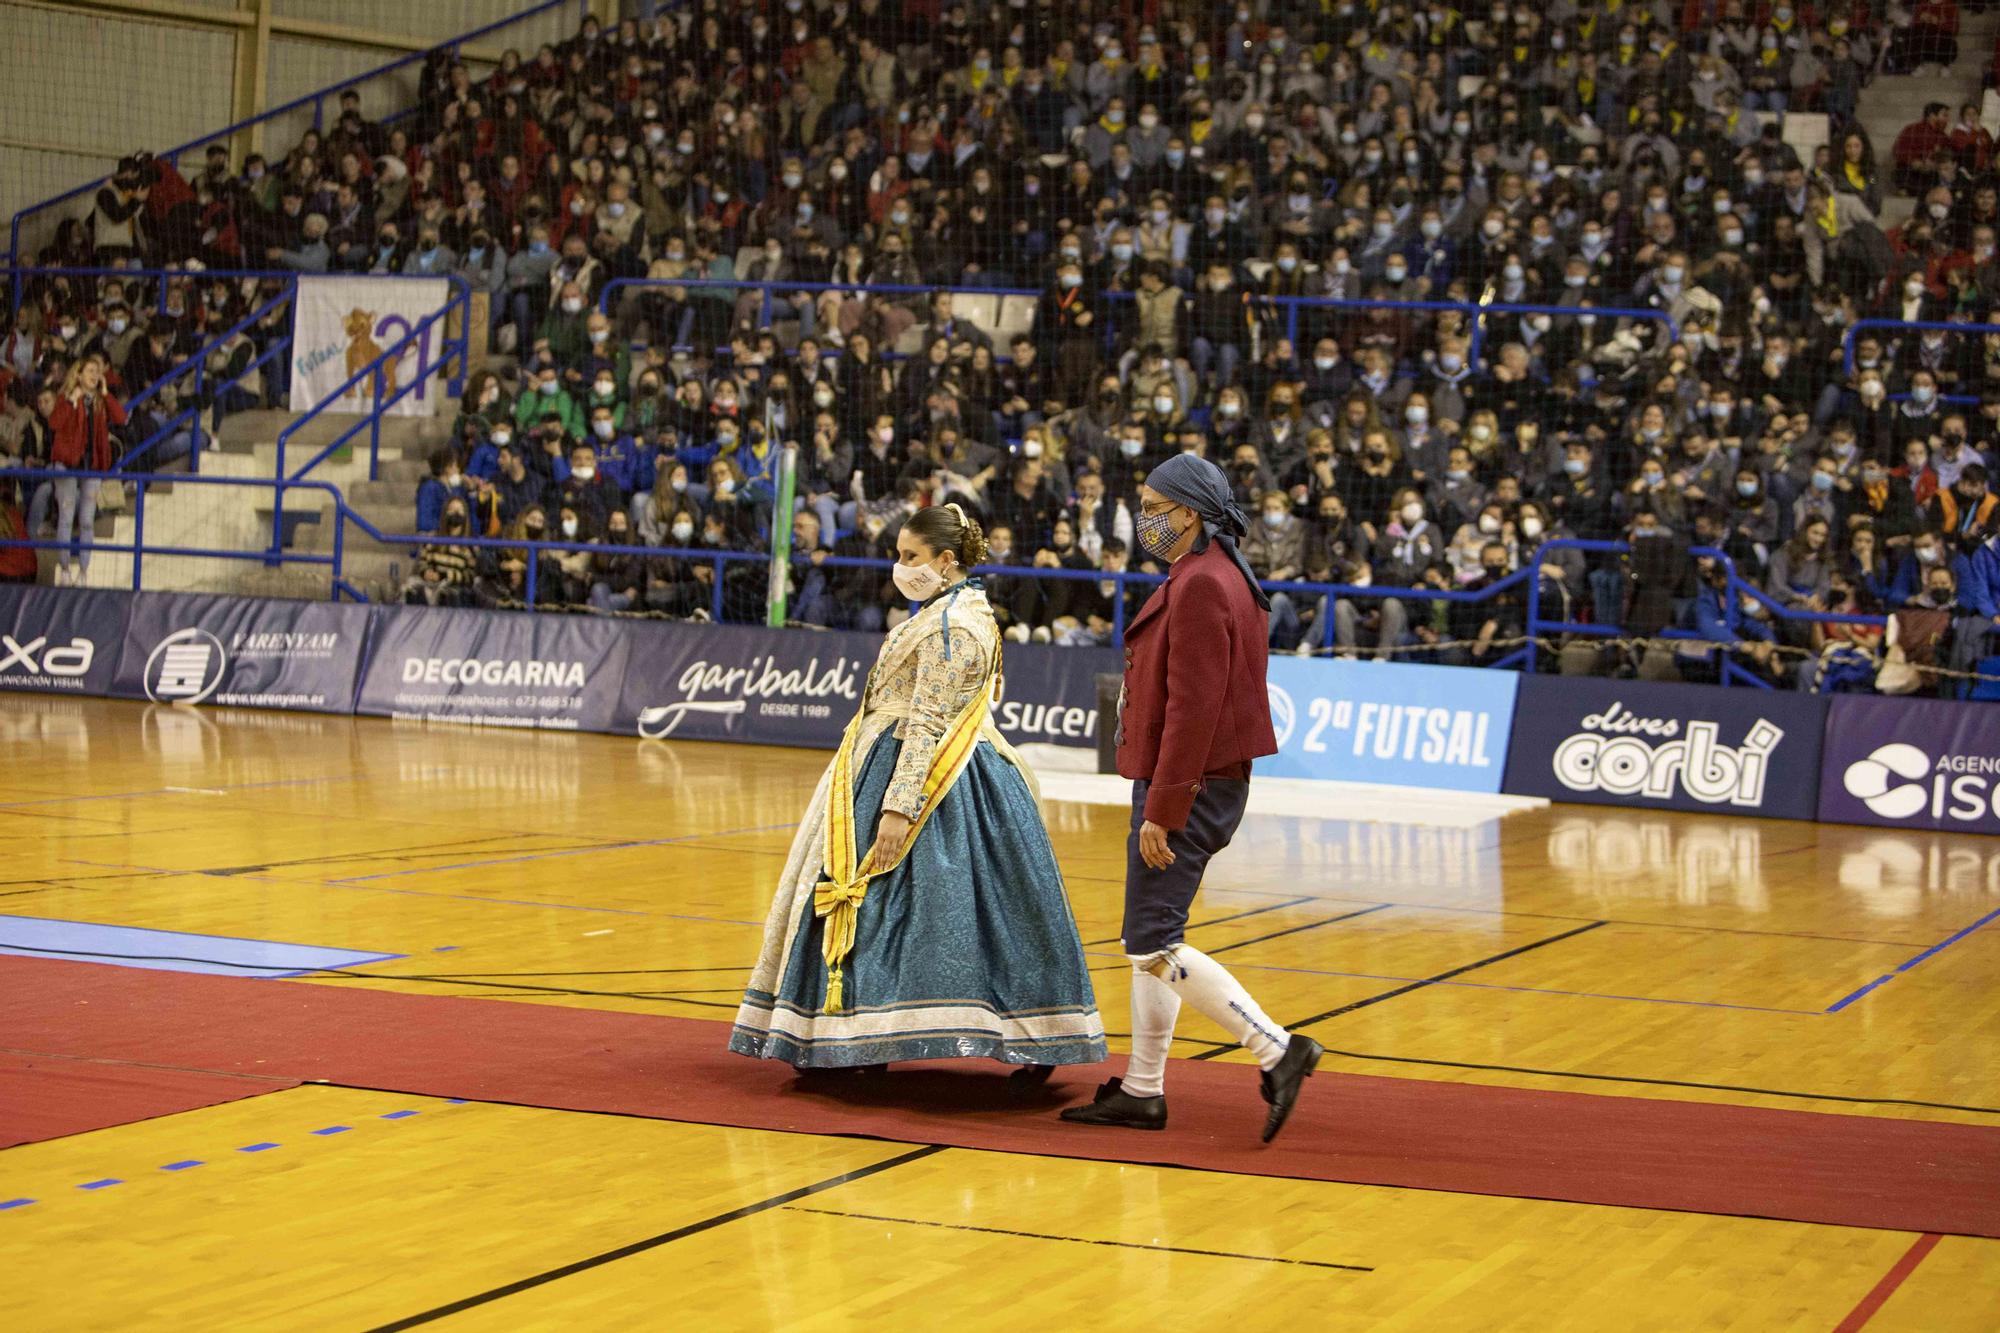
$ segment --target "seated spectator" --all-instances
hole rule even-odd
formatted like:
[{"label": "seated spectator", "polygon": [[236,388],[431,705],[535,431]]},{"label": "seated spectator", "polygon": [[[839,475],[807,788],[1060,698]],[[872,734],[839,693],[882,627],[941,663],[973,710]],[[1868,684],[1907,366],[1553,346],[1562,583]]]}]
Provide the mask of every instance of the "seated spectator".
[{"label": "seated spectator", "polygon": [[416,502],[417,507],[415,532],[424,535],[436,533],[448,503],[456,500],[463,510],[466,493],[459,451],[454,446],[444,446],[432,451],[428,459],[429,475],[419,485]]}]

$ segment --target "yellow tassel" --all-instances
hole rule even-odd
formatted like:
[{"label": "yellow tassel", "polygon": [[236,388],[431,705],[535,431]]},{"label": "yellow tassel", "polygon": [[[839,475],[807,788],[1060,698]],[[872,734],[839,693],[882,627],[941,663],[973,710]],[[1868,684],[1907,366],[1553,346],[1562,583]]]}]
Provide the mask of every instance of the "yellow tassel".
[{"label": "yellow tassel", "polygon": [[829,971],[825,1007],[826,1012],[839,1011],[843,1006],[843,970],[836,967]]}]

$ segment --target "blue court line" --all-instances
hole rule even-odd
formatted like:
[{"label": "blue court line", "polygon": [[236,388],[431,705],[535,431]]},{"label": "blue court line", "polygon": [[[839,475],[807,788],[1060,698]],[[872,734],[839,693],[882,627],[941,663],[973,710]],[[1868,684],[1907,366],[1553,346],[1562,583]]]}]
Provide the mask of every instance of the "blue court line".
[{"label": "blue court line", "polygon": [[240,937],[0,913],[0,955],[39,957],[50,956],[117,964],[147,970],[165,970],[216,975],[251,975],[273,979],[307,975],[327,969],[398,960],[404,955]]},{"label": "blue court line", "polygon": [[386,879],[472,868],[514,864],[544,859],[677,844],[795,828],[797,820],[785,823],[660,839],[630,841],[585,848],[574,848],[451,864],[408,868],[404,870],[336,879],[325,883],[341,885],[365,883]]},{"label": "blue court line", "polygon": [[[1455,981],[1430,983],[1437,986],[1483,989],[1532,994],[1625,1001],[1687,1007],[1704,1007],[1731,1010],[1811,1016],[1821,1016],[1821,1011],[1767,1007],[1707,1001],[1597,993],[1537,987]],[[1405,983],[1420,981],[1425,979],[1345,971],[1307,969],[1231,961],[1232,968],[1305,975],[1339,977]],[[1087,953],[1087,957],[1124,958],[1123,954]]]},{"label": "blue court line", "polygon": [[[206,1165],[202,1159],[187,1159],[162,1165],[158,1170],[176,1173]],[[106,1178],[79,1184],[76,1188],[86,1191],[95,1191],[119,1185],[125,1181],[115,1178]],[[239,1153],[258,1153],[278,1148],[280,1144],[272,1142],[260,1142],[238,1148]],[[351,1126],[335,1125],[310,1131],[315,1136],[330,1136],[351,1131]],[[38,1201],[31,1198],[18,1198],[0,1202],[0,1211],[28,1206]],[[383,1114],[377,1118],[387,1120],[400,1120],[420,1114],[418,1109],[405,1109]],[[466,1104],[462,1099],[453,1099],[453,1104]]]},{"label": "blue court line", "polygon": [[32,1205],[37,1200],[29,1198],[17,1198],[10,1200],[0,1201],[0,1212]]},{"label": "blue court line", "polygon": [[2000,909],[1996,909],[1971,924],[1913,957],[1886,974],[1843,997],[1827,1008],[1826,1013],[1837,1013],[1897,976],[1909,971],[1919,964],[2000,917]]}]

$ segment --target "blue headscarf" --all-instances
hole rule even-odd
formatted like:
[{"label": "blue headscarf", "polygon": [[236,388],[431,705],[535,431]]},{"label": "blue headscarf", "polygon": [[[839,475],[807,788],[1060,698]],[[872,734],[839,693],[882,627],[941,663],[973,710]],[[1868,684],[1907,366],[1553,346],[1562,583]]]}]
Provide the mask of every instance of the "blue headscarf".
[{"label": "blue headscarf", "polygon": [[1235,504],[1225,475],[1215,464],[1192,453],[1180,453],[1168,459],[1145,476],[1145,484],[1164,497],[1195,512],[1204,529],[1193,550],[1203,550],[1211,538],[1218,543],[1240,570],[1260,608],[1268,612],[1271,605],[1236,542],[1249,531],[1247,518]]}]

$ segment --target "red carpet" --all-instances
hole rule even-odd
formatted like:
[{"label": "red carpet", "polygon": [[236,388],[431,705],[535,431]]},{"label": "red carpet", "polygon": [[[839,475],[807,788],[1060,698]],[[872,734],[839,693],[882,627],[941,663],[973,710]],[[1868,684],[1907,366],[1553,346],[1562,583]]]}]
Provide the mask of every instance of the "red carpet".
[{"label": "red carpet", "polygon": [[0,1032],[17,1048],[592,1112],[1266,1175],[2000,1238],[2000,1128],[1321,1073],[1313,1079],[1287,1132],[1269,1149],[1256,1142],[1263,1109],[1250,1068],[1178,1061],[1170,1073],[1173,1127],[1159,1135],[1063,1126],[1051,1109],[1088,1091],[1106,1070],[1071,1071],[1036,1105],[1009,1104],[999,1067],[981,1063],[917,1066],[840,1094],[795,1092],[789,1067],[728,1055],[721,1023],[509,1002],[400,994],[304,983],[251,980],[0,957]]},{"label": "red carpet", "polygon": [[0,1149],[216,1105],[296,1085],[292,1082],[246,1077],[0,1052]]}]

